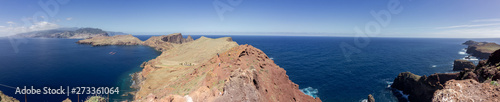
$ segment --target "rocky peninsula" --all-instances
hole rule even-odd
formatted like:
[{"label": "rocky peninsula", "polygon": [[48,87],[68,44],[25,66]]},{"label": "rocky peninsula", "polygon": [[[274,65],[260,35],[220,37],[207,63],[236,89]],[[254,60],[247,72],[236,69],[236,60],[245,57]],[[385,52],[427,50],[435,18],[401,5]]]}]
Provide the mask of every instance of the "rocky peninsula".
[{"label": "rocky peninsula", "polygon": [[[488,55],[487,60],[480,61],[477,66],[471,65],[472,62],[458,60],[457,59],[455,65],[464,69],[462,71],[455,73],[438,73],[427,76],[421,76],[406,72],[401,73],[395,78],[391,87],[395,89],[403,91],[404,94],[408,94],[409,101],[418,102],[437,102],[460,101],[465,101],[498,102],[500,99],[500,87],[498,83],[500,76],[500,49],[492,52]],[[485,53],[489,53],[480,51],[490,51],[480,49],[497,49],[495,48],[486,48],[489,47],[495,47],[488,43],[481,42],[482,44],[476,42],[468,41],[463,44],[470,44],[468,48],[475,47],[474,49],[467,49]],[[485,44],[488,46],[481,46]]]},{"label": "rocky peninsula", "polygon": [[487,59],[490,54],[499,49],[500,49],[500,45],[496,44],[497,43],[485,42],[478,42],[470,40],[469,40],[462,44],[469,46],[467,48],[467,49],[466,53],[471,54],[471,55],[476,57],[480,59]]},{"label": "rocky peninsula", "polygon": [[[97,28],[60,28],[58,29],[46,30],[42,31],[38,31],[23,33],[17,34],[13,36],[15,37],[19,37],[38,38],[61,38],[80,39],[84,39],[92,37],[101,36],[109,36],[111,35],[107,32]],[[120,33],[118,32],[111,32],[114,33]]]},{"label": "rocky peninsula", "polygon": [[[156,101],[161,102],[194,101],[212,102],[253,101],[269,102],[272,101],[300,101],[307,102],[322,101],[318,98],[314,98],[303,93],[299,89],[298,85],[289,80],[285,70],[277,65],[262,51],[250,45],[239,45],[229,37],[213,39],[204,37],[194,40],[191,37],[183,38],[181,33],[169,34],[171,35],[155,36],[141,43],[143,45],[152,47],[162,52],[158,57],[142,64],[143,70],[132,75],[134,83],[131,87],[138,89],[134,94],[134,101]],[[95,38],[85,39],[91,43],[98,40],[92,40]],[[122,45],[115,43],[105,43],[105,45]],[[101,41],[104,42],[112,42],[110,41]]]},{"label": "rocky peninsula", "polygon": [[89,44],[93,46],[97,46],[114,45],[138,45],[142,44],[142,41],[135,37],[131,35],[116,35],[114,36],[99,36],[93,37],[90,39],[79,40],[79,41],[75,43],[84,44]]}]

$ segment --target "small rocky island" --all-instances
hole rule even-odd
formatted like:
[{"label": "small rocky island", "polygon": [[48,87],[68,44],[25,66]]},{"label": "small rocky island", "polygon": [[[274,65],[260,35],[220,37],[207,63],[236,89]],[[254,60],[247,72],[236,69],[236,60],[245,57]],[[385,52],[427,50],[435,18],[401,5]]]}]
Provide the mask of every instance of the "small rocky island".
[{"label": "small rocky island", "polygon": [[[468,41],[463,44],[468,45],[467,52],[479,58],[485,58],[488,60],[480,60],[476,67],[472,62],[465,60],[454,60],[454,70],[460,70],[460,72],[452,73],[438,73],[427,76],[421,76],[408,72],[401,73],[395,78],[393,84],[390,86],[394,89],[401,90],[404,94],[408,94],[408,100],[414,102],[433,102],[464,101],[471,102],[475,101],[488,102],[500,102],[500,87],[498,83],[500,79],[500,50],[499,44],[483,42]],[[484,57],[486,53],[488,56]]]},{"label": "small rocky island", "polygon": [[142,64],[143,70],[133,74],[132,77],[134,84],[130,87],[138,89],[133,93],[135,101],[175,102],[182,101],[207,102],[227,102],[242,101],[275,102],[279,101],[286,102],[313,102],[322,101],[318,98],[314,98],[301,92],[298,85],[289,80],[285,70],[277,65],[262,51],[250,45],[239,45],[229,37],[219,38],[215,39],[204,37],[194,40],[189,35],[186,39],[180,33],[170,34],[171,35],[154,36],[143,42],[140,42],[132,36],[94,37],[78,41],[78,43],[84,44],[109,45],[134,45],[138,44],[152,47],[163,53],[157,57]]}]

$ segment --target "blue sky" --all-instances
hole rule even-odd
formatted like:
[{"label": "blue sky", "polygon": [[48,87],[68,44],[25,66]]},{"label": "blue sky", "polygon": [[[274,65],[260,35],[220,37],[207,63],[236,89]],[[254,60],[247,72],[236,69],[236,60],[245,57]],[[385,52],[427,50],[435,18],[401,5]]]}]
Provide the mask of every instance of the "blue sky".
[{"label": "blue sky", "polygon": [[[373,21],[380,25],[370,12],[388,11],[389,5],[399,2],[396,7],[401,7],[401,13],[390,13],[391,19],[386,19],[386,16],[379,16],[388,22],[386,26],[367,29],[380,31],[370,37],[452,37],[475,38],[480,37],[484,38],[495,37],[500,37],[500,0],[483,0],[479,2],[475,0],[228,0],[125,0],[8,0],[2,0],[0,4],[0,33],[7,35],[22,32],[42,30],[64,27],[92,27],[110,31],[117,31],[135,34],[156,34],[176,32],[199,34],[255,34],[278,35],[323,36],[358,36],[354,28],[357,27],[366,32],[365,26]],[[233,9],[220,14],[214,5],[226,5],[225,9]],[[53,4],[58,6],[49,6],[49,12],[44,9],[44,3]],[[232,3],[228,1],[237,1]]]}]

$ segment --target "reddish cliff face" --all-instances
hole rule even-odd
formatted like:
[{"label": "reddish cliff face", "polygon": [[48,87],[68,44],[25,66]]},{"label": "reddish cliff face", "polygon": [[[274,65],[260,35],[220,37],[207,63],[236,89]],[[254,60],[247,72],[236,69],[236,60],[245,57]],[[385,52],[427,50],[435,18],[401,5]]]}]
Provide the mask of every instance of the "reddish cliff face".
[{"label": "reddish cliff face", "polygon": [[230,101],[249,101],[272,102],[280,101],[287,102],[293,102],[297,101],[301,102],[314,101],[320,101],[319,98],[314,99],[313,97],[306,95],[300,91],[298,85],[289,80],[285,70],[276,65],[264,52],[250,45],[242,45],[220,54],[220,57],[215,57],[210,61],[221,62],[220,67],[215,66],[214,73],[218,74],[217,80],[227,80],[224,84],[222,96],[215,99],[215,101],[225,102]]},{"label": "reddish cliff face", "polygon": [[[175,40],[169,40],[165,41],[166,35],[159,37],[153,37],[146,41],[145,45],[154,47],[163,52],[160,56],[143,64],[143,71],[135,74],[134,78],[138,84],[132,86],[139,89],[134,97],[135,101],[152,101],[165,102],[180,101],[211,102],[215,101],[220,102],[249,101],[272,102],[285,101],[283,102],[298,101],[306,102],[315,101],[322,101],[318,98],[314,98],[303,93],[299,89],[298,85],[289,80],[285,70],[276,65],[264,52],[250,45],[239,45],[229,37],[214,39],[203,37],[188,43],[173,43],[168,41],[178,42]],[[189,37],[184,41],[189,41]]]}]

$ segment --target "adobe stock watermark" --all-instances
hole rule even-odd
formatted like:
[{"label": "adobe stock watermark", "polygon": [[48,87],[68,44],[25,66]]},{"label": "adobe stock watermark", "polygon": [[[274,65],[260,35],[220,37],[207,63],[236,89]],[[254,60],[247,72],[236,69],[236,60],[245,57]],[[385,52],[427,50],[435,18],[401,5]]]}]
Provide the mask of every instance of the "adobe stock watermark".
[{"label": "adobe stock watermark", "polygon": [[352,61],[351,59],[351,55],[362,52],[361,48],[362,49],[369,45],[370,41],[371,41],[369,37],[374,37],[380,34],[383,28],[387,27],[390,23],[392,19],[392,15],[400,14],[403,10],[403,8],[400,4],[402,3],[398,0],[390,0],[387,4],[387,8],[382,10],[377,11],[371,10],[370,13],[375,20],[367,22],[364,27],[364,29],[361,29],[357,26],[354,27],[354,31],[356,32],[355,36],[353,40],[354,46],[345,42],[340,42],[342,43],[338,46],[340,47],[342,51],[344,56],[348,62]]},{"label": "adobe stock watermark", "polygon": [[[224,19],[224,13],[229,12],[227,11],[232,11],[236,8],[233,7],[240,5],[243,1],[244,0],[214,0],[212,3],[213,6],[220,20],[223,21]],[[227,2],[222,2],[225,1]]]},{"label": "adobe stock watermark", "polygon": [[[60,5],[65,5],[69,3],[71,1],[69,0],[39,0],[38,3],[38,4],[43,10],[44,11],[39,11],[33,14],[32,18],[22,17],[21,21],[22,20],[24,24],[24,27],[29,27],[33,25],[34,23],[45,22],[49,22],[51,17],[55,17],[59,12],[60,8]],[[8,38],[13,48],[15,53],[19,53],[19,46],[24,43],[24,44],[28,43],[28,40],[24,39],[26,38],[8,36],[7,38]],[[17,29],[13,28],[13,29],[9,29],[9,32],[12,33],[18,33],[12,31]],[[29,28],[25,29],[21,29],[22,31],[23,32],[30,31],[26,29],[31,29]]]}]

